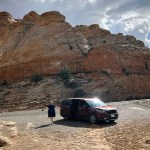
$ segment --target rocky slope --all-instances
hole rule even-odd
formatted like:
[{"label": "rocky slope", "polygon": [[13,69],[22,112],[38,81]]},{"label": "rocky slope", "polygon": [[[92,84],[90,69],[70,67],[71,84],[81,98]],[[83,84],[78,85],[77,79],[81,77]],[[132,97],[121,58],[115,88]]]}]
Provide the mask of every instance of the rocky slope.
[{"label": "rocky slope", "polygon": [[[122,100],[134,98],[143,98],[150,97],[150,51],[144,45],[142,41],[136,40],[135,37],[127,35],[125,36],[120,33],[116,35],[112,34],[108,31],[101,28],[95,24],[88,26],[82,25],[73,27],[65,21],[65,16],[56,11],[47,12],[40,15],[33,11],[30,12],[21,19],[14,19],[8,12],[0,12],[0,80],[2,84],[4,80],[10,83],[27,79],[36,74],[40,74],[43,76],[49,76],[49,80],[51,75],[57,75],[60,71],[61,68],[66,67],[75,75],[74,78],[79,82],[81,87],[88,93],[87,96],[96,96],[101,97],[105,100]],[[60,96],[58,97],[55,92],[51,93],[55,98],[71,96],[73,91],[69,90],[69,96],[58,92]],[[8,101],[4,95],[5,88],[1,86],[1,101]],[[57,88],[64,90],[63,83],[59,83],[60,78],[56,78]],[[11,97],[7,99],[13,99],[11,94],[7,94]],[[19,95],[20,89],[15,91]],[[22,94],[24,98],[26,100],[26,94]],[[29,101],[33,101],[30,97]],[[51,81],[46,83],[51,84]]]}]

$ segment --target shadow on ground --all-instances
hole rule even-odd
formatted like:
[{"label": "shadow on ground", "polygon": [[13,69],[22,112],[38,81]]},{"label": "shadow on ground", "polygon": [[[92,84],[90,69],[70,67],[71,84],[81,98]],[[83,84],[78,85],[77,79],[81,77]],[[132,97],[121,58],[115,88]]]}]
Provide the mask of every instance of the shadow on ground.
[{"label": "shadow on ground", "polygon": [[46,125],[41,125],[37,127],[35,127],[35,129],[44,128],[50,126],[52,124],[44,124]]},{"label": "shadow on ground", "polygon": [[[71,127],[75,127],[79,128],[77,127],[83,128],[81,127],[88,128],[102,128],[106,127],[104,128],[116,125],[118,123],[113,122],[115,123],[103,122],[99,122],[96,124],[91,124],[85,121],[75,120],[69,120],[65,119],[67,120],[62,119],[60,120],[58,120],[54,121],[54,124],[52,126],[58,125]],[[51,126],[51,124],[47,124],[43,125],[40,126],[34,128],[36,129],[43,128]]]}]

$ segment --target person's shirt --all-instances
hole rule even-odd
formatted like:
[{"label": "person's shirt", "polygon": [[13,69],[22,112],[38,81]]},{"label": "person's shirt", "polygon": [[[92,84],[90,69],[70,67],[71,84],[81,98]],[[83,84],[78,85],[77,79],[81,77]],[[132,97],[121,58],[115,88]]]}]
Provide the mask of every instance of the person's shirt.
[{"label": "person's shirt", "polygon": [[54,112],[55,108],[55,105],[51,105],[51,104],[47,106],[49,110],[53,110]]}]

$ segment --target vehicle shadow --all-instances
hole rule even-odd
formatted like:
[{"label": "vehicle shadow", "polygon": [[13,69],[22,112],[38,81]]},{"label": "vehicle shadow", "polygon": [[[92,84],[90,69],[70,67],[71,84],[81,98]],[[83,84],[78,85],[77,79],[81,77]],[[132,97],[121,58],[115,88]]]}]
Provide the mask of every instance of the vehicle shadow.
[{"label": "vehicle shadow", "polygon": [[67,126],[72,127],[77,127],[92,128],[100,128],[113,126],[117,124],[116,122],[111,123],[109,122],[99,122],[96,124],[92,124],[86,121],[74,120],[64,119],[60,119],[62,120],[58,120],[54,121],[54,124],[59,125]]},{"label": "vehicle shadow", "polygon": [[[99,122],[95,124],[92,124],[86,121],[74,120],[65,119],[62,119],[54,121],[54,125],[59,125],[71,127],[75,127],[79,128],[77,127],[83,128],[81,127],[86,128],[104,128],[116,125],[118,123],[114,122],[113,123],[107,122]],[[33,128],[36,129],[45,128],[51,126],[51,124],[43,124],[45,125],[40,125],[40,126]]]}]

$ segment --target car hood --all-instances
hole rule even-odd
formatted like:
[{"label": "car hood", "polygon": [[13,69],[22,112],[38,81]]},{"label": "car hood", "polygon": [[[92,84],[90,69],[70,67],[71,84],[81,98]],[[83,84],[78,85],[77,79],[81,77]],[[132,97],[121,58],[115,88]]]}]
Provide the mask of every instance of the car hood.
[{"label": "car hood", "polygon": [[112,106],[100,106],[95,108],[98,108],[96,109],[109,110],[116,110],[116,108]]}]

